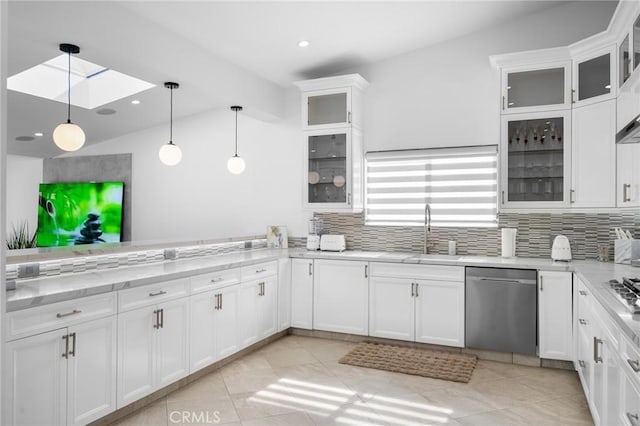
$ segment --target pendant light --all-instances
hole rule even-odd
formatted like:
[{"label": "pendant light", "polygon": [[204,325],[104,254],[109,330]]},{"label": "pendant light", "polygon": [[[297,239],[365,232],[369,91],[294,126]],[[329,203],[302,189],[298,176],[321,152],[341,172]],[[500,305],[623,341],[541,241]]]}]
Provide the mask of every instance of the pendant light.
[{"label": "pendant light", "polygon": [[241,174],[245,169],[246,165],[244,159],[238,156],[237,141],[237,130],[238,126],[237,123],[238,111],[242,111],[242,106],[230,106],[231,110],[235,111],[235,154],[229,159],[227,163],[227,167],[230,172],[234,174]]},{"label": "pendant light", "polygon": [[159,157],[162,163],[169,166],[173,166],[177,164],[181,161],[182,155],[181,149],[173,143],[172,138],[172,127],[173,105],[173,90],[179,88],[179,84],[174,82],[165,82],[164,86],[170,90],[170,135],[169,142],[161,147],[159,151]]},{"label": "pendant light", "polygon": [[71,44],[64,43],[59,45],[59,49],[63,52],[68,54],[68,114],[67,121],[57,126],[53,132],[53,141],[59,148],[65,151],[75,151],[79,149],[84,145],[86,137],[84,131],[77,125],[71,122],[70,118],[71,104],[71,54],[77,54],[81,51],[78,46]]}]

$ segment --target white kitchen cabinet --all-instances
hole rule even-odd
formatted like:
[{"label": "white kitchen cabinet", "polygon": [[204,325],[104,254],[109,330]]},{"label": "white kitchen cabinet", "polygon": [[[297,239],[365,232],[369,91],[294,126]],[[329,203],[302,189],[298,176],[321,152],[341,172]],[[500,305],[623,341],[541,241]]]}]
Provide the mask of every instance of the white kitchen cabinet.
[{"label": "white kitchen cabinet", "polygon": [[501,71],[502,95],[501,114],[547,111],[571,108],[571,98],[570,94],[571,88],[571,61],[558,61],[545,63],[538,65],[523,65],[503,67]]},{"label": "white kitchen cabinet", "polygon": [[232,285],[218,290],[214,293],[217,298],[217,308],[215,308],[213,321],[215,325],[214,331],[216,354],[216,359],[222,359],[236,352],[240,349],[239,312],[238,313],[239,301],[240,285]]},{"label": "white kitchen cabinet", "polygon": [[541,113],[502,115],[502,129],[500,145],[501,185],[500,202],[502,209],[515,208],[550,208],[568,207],[570,198],[569,186],[571,166],[571,138],[570,111],[552,111]]},{"label": "white kitchen cabinet", "polygon": [[291,327],[291,312],[292,308],[291,291],[292,280],[291,273],[291,258],[283,258],[278,260],[278,289],[277,293],[278,317],[278,324],[277,331],[282,331]]},{"label": "white kitchen cabinet", "polygon": [[215,343],[216,339],[216,329],[215,312],[217,305],[217,293],[213,290],[197,294],[190,296],[190,321],[191,327],[190,334],[189,357],[190,355],[189,370],[191,374],[213,363],[217,360]]},{"label": "white kitchen cabinet", "polygon": [[116,409],[116,316],[108,317],[79,323],[72,326],[8,342],[6,349],[7,380],[5,388],[5,410],[3,424],[12,425],[84,425],[108,414]]},{"label": "white kitchen cabinet", "polygon": [[268,278],[258,281],[257,285],[258,289],[256,317],[256,321],[258,330],[258,341],[275,334],[278,330],[278,281],[276,275]]},{"label": "white kitchen cabinet", "polygon": [[460,281],[428,280],[415,280],[415,315],[416,321],[415,340],[419,342],[460,347],[464,347],[465,311],[464,301],[465,297],[465,289],[464,282]]},{"label": "white kitchen cabinet", "polygon": [[369,333],[371,336],[409,341],[415,341],[415,318],[414,281],[408,278],[400,278],[380,276],[371,276],[370,281]]},{"label": "white kitchen cabinet", "polygon": [[579,107],[610,99],[615,99],[617,85],[615,84],[616,78],[616,46],[613,44],[593,50],[591,49],[585,52],[573,57],[573,76],[572,80],[573,84],[572,95],[573,108]]},{"label": "white kitchen cabinet", "polygon": [[369,325],[369,332],[371,336],[459,347],[464,347],[464,305],[465,301],[464,284],[464,268],[435,265],[426,266],[371,263]]},{"label": "white kitchen cabinet", "polygon": [[631,144],[620,144],[616,145],[617,155],[617,173],[616,196],[618,207],[636,207],[640,206],[640,144],[635,143]]},{"label": "white kitchen cabinet", "polygon": [[368,287],[368,262],[315,259],[314,264],[313,295],[313,329],[362,335],[368,335],[368,300],[369,296]]},{"label": "white kitchen cabinet", "polygon": [[616,203],[616,193],[615,189],[616,181],[616,150],[615,137],[616,109],[615,100],[604,101],[574,108],[572,114],[572,148],[571,157],[572,161],[571,198],[571,207],[614,207]]},{"label": "white kitchen cabinet", "polygon": [[291,326],[309,330],[313,328],[313,289],[314,285],[313,276],[314,259],[292,259],[291,264],[291,276],[292,280],[291,293],[292,302],[291,307]]},{"label": "white kitchen cabinet", "polygon": [[640,424],[640,388],[636,385],[631,377],[627,374],[623,374],[621,378],[622,395],[619,414],[617,419],[617,423],[623,425],[636,426]]},{"label": "white kitchen cabinet", "polygon": [[572,306],[573,302],[572,273],[566,272],[539,271],[538,278],[539,340],[539,356],[543,358],[573,361],[573,323]]},{"label": "white kitchen cabinet", "polygon": [[256,321],[257,301],[259,289],[256,281],[252,281],[240,284],[238,296],[238,315],[237,317],[240,349],[246,347],[254,343],[258,340],[258,326]]},{"label": "white kitchen cabinet", "polygon": [[189,346],[189,298],[184,297],[155,305],[147,306],[118,314],[118,408],[125,406],[187,375],[189,366],[188,350]]}]

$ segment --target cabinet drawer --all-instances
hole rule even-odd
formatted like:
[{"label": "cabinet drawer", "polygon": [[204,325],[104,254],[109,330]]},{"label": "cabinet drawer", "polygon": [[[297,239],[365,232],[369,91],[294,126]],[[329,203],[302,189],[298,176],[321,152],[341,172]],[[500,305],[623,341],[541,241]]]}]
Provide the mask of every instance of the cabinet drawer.
[{"label": "cabinet drawer", "polygon": [[635,382],[636,387],[640,388],[640,349],[631,342],[625,336],[620,339],[620,349],[619,354],[624,365],[623,369],[627,372],[628,376]]},{"label": "cabinet drawer", "polygon": [[223,270],[191,277],[191,294],[194,294],[209,290],[239,283],[241,270],[236,268],[237,269]]},{"label": "cabinet drawer", "polygon": [[52,330],[111,315],[116,313],[116,292],[76,299],[38,307],[7,313],[7,341]]},{"label": "cabinet drawer", "polygon": [[620,424],[627,425],[636,426],[640,424],[640,387],[629,378],[627,374],[622,374],[622,389],[623,393],[619,416],[620,418]]},{"label": "cabinet drawer", "polygon": [[255,279],[260,279],[267,276],[276,275],[278,270],[277,261],[272,261],[274,262],[261,263],[244,267],[242,268],[241,273],[241,277],[242,281],[254,280]]},{"label": "cabinet drawer", "polygon": [[187,296],[189,288],[189,279],[175,280],[167,281],[131,289],[120,291],[118,295],[118,311],[122,312],[131,310],[165,301]]},{"label": "cabinet drawer", "polygon": [[370,262],[370,276],[406,278],[415,279],[452,281],[464,281],[464,267],[458,266],[428,265],[413,265],[389,263],[384,263]]}]

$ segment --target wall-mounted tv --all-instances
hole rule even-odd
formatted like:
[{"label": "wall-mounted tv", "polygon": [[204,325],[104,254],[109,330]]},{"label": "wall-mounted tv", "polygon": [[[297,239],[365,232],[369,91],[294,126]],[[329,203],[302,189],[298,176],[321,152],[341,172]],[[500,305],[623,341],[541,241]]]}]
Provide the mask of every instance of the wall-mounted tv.
[{"label": "wall-mounted tv", "polygon": [[37,243],[38,247],[64,246],[120,242],[122,230],[123,194],[124,182],[81,182],[79,183],[41,183],[39,189]]}]

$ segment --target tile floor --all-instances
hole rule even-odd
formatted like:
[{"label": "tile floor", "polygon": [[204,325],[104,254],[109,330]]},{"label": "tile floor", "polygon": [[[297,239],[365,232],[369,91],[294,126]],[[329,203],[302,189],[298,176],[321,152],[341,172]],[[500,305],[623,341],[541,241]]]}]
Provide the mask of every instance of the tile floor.
[{"label": "tile floor", "polygon": [[469,384],[458,383],[338,364],[337,360],[353,347],[354,343],[299,336],[286,336],[204,377],[121,420],[118,425],[148,425],[215,424],[257,426],[264,425],[425,425],[515,425],[519,424],[556,425],[593,424],[576,372],[528,367],[480,360]]}]

